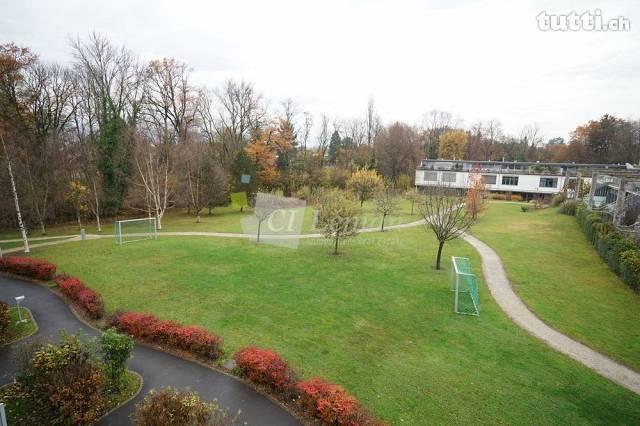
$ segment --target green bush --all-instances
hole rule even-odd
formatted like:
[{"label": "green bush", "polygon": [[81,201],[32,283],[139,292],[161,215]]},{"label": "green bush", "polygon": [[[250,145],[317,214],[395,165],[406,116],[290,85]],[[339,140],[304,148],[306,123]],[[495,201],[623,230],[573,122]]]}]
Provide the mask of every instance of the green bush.
[{"label": "green bush", "polygon": [[620,265],[622,253],[627,251],[636,249],[636,246],[632,242],[625,238],[622,238],[615,241],[608,251],[606,259],[610,269],[619,275],[621,272],[621,265]]},{"label": "green bush", "polygon": [[110,328],[101,335],[100,342],[100,346],[105,365],[105,369],[107,376],[114,387],[118,388],[126,371],[126,364],[131,355],[133,348],[133,340],[130,336],[121,334],[114,328]]},{"label": "green bush", "polygon": [[553,195],[550,205],[552,207],[557,207],[564,203],[565,202],[565,198],[564,194],[560,193]]},{"label": "green bush", "polygon": [[11,414],[17,424],[44,424],[85,425],[94,424],[104,412],[105,406],[103,395],[105,376],[92,348],[74,336],[63,335],[59,345],[47,345],[35,348],[25,361],[25,367],[17,376],[10,395],[4,401],[10,403],[12,407],[19,407]]},{"label": "green bush", "polygon": [[640,293],[640,249],[635,248],[621,252],[620,259],[622,278],[624,282],[637,292]]},{"label": "green bush", "polygon": [[[560,213],[573,216],[576,215],[576,211],[578,204],[576,200],[568,200],[563,202],[561,207],[560,209]],[[554,202],[552,199],[552,204],[550,205],[554,206],[553,202]],[[556,199],[554,196],[554,200]]]},{"label": "green bush", "polygon": [[530,206],[528,205],[522,205],[521,207],[521,211],[524,213],[528,212],[530,210]]}]

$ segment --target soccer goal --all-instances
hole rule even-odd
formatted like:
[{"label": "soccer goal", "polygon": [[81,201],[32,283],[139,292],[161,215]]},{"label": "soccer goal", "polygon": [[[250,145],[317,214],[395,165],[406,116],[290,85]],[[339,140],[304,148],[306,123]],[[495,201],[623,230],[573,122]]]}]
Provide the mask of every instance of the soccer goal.
[{"label": "soccer goal", "polygon": [[116,243],[120,245],[125,243],[150,239],[157,239],[157,233],[156,218],[144,218],[142,219],[134,219],[118,221],[115,222],[115,235]]},{"label": "soccer goal", "polygon": [[454,313],[473,315],[478,316],[480,309],[479,305],[478,288],[476,277],[471,271],[470,263],[468,258],[456,257],[452,257],[450,287],[454,294]]}]

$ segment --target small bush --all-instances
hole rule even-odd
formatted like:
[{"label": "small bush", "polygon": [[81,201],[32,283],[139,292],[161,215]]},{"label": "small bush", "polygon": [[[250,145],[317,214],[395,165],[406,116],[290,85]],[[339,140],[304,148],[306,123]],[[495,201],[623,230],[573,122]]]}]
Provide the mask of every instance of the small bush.
[{"label": "small bush", "polygon": [[330,383],[318,378],[311,378],[296,385],[302,407],[310,415],[319,419],[328,424],[343,425],[378,425],[383,423],[368,414],[353,396],[349,395],[341,386]]},{"label": "small bush", "polygon": [[176,391],[171,388],[163,388],[158,391],[152,390],[141,402],[137,404],[133,419],[134,426],[226,426],[230,424],[235,424],[235,419],[228,419],[226,412],[213,403],[206,403],[202,401],[197,393]]},{"label": "small bush", "polygon": [[640,249],[632,249],[625,251],[621,254],[620,259],[622,277],[623,281],[635,291],[640,293]]},{"label": "small bush", "polygon": [[94,291],[86,287],[83,282],[76,278],[66,275],[59,275],[54,278],[54,282],[58,285],[60,291],[79,307],[92,319],[98,319],[104,317],[104,304],[100,295]]},{"label": "small bush", "polygon": [[562,203],[562,205],[560,209],[560,213],[567,215],[574,216],[576,215],[576,209],[578,204],[576,200],[567,200]]},{"label": "small bush", "polygon": [[19,373],[10,399],[23,407],[28,418],[19,420],[24,424],[62,424],[85,425],[94,424],[104,412],[103,387],[105,380],[104,374],[92,350],[76,337],[63,335],[59,345],[48,344],[37,349],[27,363],[25,370]]},{"label": "small bush", "polygon": [[564,194],[560,193],[559,193],[557,194],[556,194],[552,197],[550,205],[552,207],[557,207],[564,203],[565,202],[565,198]]},{"label": "small bush", "polygon": [[105,370],[112,385],[118,387],[126,371],[126,364],[131,355],[133,348],[133,341],[130,336],[119,334],[114,328],[110,328],[101,335],[100,340],[100,348],[103,355],[105,366]]},{"label": "small bush", "polygon": [[29,257],[10,256],[8,257],[0,258],[0,272],[5,272],[45,281],[51,280],[56,272],[56,265],[44,260],[33,259]]},{"label": "small bush", "polygon": [[209,360],[214,360],[222,356],[222,339],[216,335],[200,327],[194,326],[184,326],[172,321],[158,320],[155,315],[135,312],[115,313],[107,320],[107,324],[138,339],[186,351]]},{"label": "small bush", "polygon": [[497,193],[492,193],[491,195],[491,199],[496,200],[506,200],[506,198],[505,194]]},{"label": "small bush", "polygon": [[293,373],[286,361],[275,352],[270,350],[253,347],[246,347],[239,350],[234,357],[242,376],[254,383],[266,386],[278,392],[285,392],[291,389],[294,382]]},{"label": "small bush", "polygon": [[523,197],[521,195],[513,194],[510,196],[510,200],[512,201],[521,202],[523,201]]},{"label": "small bush", "polygon": [[528,205],[522,205],[521,207],[521,211],[524,213],[528,212],[530,210],[530,206]]},{"label": "small bush", "polygon": [[6,303],[0,300],[0,344],[2,344],[9,340],[10,336],[9,335],[9,330],[11,318],[10,311],[10,306]]}]

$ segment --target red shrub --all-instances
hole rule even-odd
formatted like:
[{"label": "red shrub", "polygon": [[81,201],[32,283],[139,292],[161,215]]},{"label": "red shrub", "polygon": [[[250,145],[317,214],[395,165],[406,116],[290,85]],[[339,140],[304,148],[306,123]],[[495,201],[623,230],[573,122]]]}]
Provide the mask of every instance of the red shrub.
[{"label": "red shrub", "polygon": [[92,319],[97,319],[101,318],[104,314],[104,305],[102,300],[99,294],[90,289],[86,288],[78,292],[77,298],[77,302],[79,306],[83,308]]},{"label": "red shrub", "polygon": [[202,328],[194,326],[184,326],[172,321],[160,320],[151,314],[132,312],[123,312],[115,315],[109,319],[108,323],[123,332],[130,334],[136,338],[186,351],[211,360],[219,358],[222,354],[222,339],[216,335]]},{"label": "red shrub", "polygon": [[54,281],[58,286],[62,293],[66,295],[70,299],[78,306],[85,311],[90,318],[95,319],[101,318],[104,314],[104,304],[99,294],[85,286],[83,282],[76,278],[66,275],[59,275],[54,278]]},{"label": "red shrub", "polygon": [[345,425],[379,425],[383,423],[373,417],[365,410],[361,406],[355,398],[347,393],[341,386],[327,382],[319,378],[313,378],[297,384],[296,387],[303,407],[308,414],[330,424]]},{"label": "red shrub", "polygon": [[0,258],[0,271],[42,280],[47,281],[53,279],[57,266],[44,260],[35,259],[27,257],[11,256],[8,257]]},{"label": "red shrub", "polygon": [[294,381],[293,375],[292,371],[285,360],[278,354],[270,350],[253,347],[248,347],[240,349],[235,355],[234,358],[243,376],[254,383],[267,386],[277,391],[281,392],[290,389]]}]

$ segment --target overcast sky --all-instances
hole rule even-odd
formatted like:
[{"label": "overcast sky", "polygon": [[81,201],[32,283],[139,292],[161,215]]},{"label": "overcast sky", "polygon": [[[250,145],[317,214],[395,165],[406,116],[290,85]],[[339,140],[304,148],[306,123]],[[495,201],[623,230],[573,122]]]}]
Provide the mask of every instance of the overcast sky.
[{"label": "overcast sky", "polygon": [[[281,99],[291,97],[307,112],[347,118],[363,116],[368,98],[373,96],[384,123],[400,120],[418,125],[424,113],[433,109],[447,110],[463,118],[466,126],[478,120],[499,119],[507,131],[517,133],[523,125],[537,121],[547,137],[566,136],[575,126],[608,112],[622,117],[640,117],[640,3],[636,0],[602,1],[518,1],[514,0],[358,1],[220,1],[48,0],[0,0],[0,43],[12,41],[31,48],[47,61],[70,62],[69,39],[96,31],[127,47],[144,59],[172,56],[192,65],[196,82],[214,87],[229,78],[250,80],[275,108]],[[543,9],[552,14],[580,13],[600,8],[605,19],[623,16],[631,21],[631,32],[540,32],[536,17]]]}]

